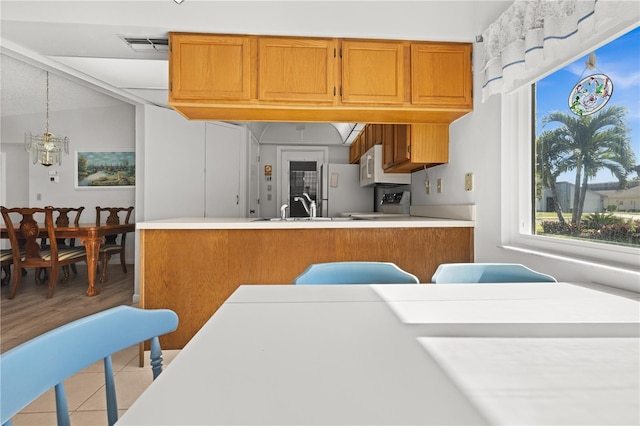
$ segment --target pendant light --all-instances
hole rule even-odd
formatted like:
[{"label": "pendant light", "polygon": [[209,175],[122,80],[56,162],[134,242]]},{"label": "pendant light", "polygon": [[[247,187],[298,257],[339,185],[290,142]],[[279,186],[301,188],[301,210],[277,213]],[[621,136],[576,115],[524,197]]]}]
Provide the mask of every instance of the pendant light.
[{"label": "pendant light", "polygon": [[25,134],[25,147],[26,151],[31,152],[32,161],[34,165],[38,163],[48,167],[55,163],[61,166],[62,158],[62,153],[69,154],[69,139],[66,137],[56,137],[49,132],[49,73],[46,71],[46,113],[45,132],[40,135],[34,135],[31,133]]},{"label": "pendant light", "polygon": [[[608,76],[602,73],[596,73],[583,78],[573,87],[568,100],[570,110],[576,115],[580,116],[584,116],[592,114],[598,111],[607,104],[613,92],[613,82]],[[592,52],[585,63],[586,67],[581,76],[582,76],[587,69],[592,70],[596,67],[596,54]]]}]

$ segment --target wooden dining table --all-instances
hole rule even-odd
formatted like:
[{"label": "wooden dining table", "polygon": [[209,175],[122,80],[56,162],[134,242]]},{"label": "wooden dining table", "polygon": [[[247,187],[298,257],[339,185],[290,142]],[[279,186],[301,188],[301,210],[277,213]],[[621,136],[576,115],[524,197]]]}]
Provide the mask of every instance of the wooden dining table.
[{"label": "wooden dining table", "polygon": [[[95,225],[95,223],[81,223],[76,226],[72,224],[62,227],[55,227],[56,238],[77,238],[85,248],[87,260],[88,274],[88,284],[86,296],[94,296],[100,293],[96,283],[96,276],[100,247],[103,241],[104,237],[124,233],[135,232],[135,223],[111,225]],[[0,229],[0,238],[5,239],[9,238],[8,233],[4,224]],[[40,232],[44,238],[48,237],[46,228],[41,228]],[[16,227],[16,232],[20,232],[18,227]]]}]

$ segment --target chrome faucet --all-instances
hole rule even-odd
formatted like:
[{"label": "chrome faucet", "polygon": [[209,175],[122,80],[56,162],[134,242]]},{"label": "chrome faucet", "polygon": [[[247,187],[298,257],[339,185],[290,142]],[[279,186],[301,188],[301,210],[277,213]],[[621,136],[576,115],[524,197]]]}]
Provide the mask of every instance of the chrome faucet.
[{"label": "chrome faucet", "polygon": [[280,216],[282,220],[285,220],[286,218],[286,209],[289,207],[288,204],[284,203],[286,204],[282,204],[280,208]]},{"label": "chrome faucet", "polygon": [[[293,201],[297,201],[301,202],[304,208],[307,213],[311,218],[315,218],[317,214],[317,209],[315,201],[311,199],[309,195],[306,193],[302,193],[305,198],[296,196]],[[308,200],[309,204],[306,204]]]}]

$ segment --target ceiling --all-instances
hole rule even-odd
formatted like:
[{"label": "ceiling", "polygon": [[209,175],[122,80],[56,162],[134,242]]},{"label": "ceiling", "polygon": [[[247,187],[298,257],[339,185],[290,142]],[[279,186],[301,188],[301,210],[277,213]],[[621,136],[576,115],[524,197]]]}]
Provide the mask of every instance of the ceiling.
[{"label": "ceiling", "polygon": [[[0,4],[2,61],[1,72],[2,117],[34,112],[45,107],[44,92],[45,82],[43,68],[51,71],[51,109],[62,108],[70,95],[79,105],[111,102],[115,99],[167,106],[168,66],[166,52],[136,52],[122,40],[124,36],[166,38],[170,31],[251,34],[378,38],[460,41],[470,42],[509,5],[512,1],[320,1],[300,0],[278,1],[226,1],[184,0],[180,5],[171,0],[52,1],[2,0]],[[334,128],[343,140],[354,125],[338,124]],[[253,123],[254,133],[264,131],[270,123]],[[95,92],[73,88],[79,82],[92,88]],[[55,102],[60,93],[64,93],[65,102]],[[36,71],[20,61],[38,65]],[[441,19],[448,15],[455,19]]]}]

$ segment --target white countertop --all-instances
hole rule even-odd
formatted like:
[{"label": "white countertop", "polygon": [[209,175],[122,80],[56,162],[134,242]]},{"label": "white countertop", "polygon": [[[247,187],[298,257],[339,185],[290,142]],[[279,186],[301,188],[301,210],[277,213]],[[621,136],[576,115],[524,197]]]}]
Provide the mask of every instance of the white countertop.
[{"label": "white countertop", "polygon": [[409,216],[411,217],[388,217],[373,219],[351,220],[326,220],[310,221],[306,220],[294,221],[267,221],[254,218],[219,218],[187,217],[148,221],[136,223],[137,229],[287,229],[340,228],[405,228],[416,227],[420,228],[429,227],[475,227],[475,220],[462,220]]}]

